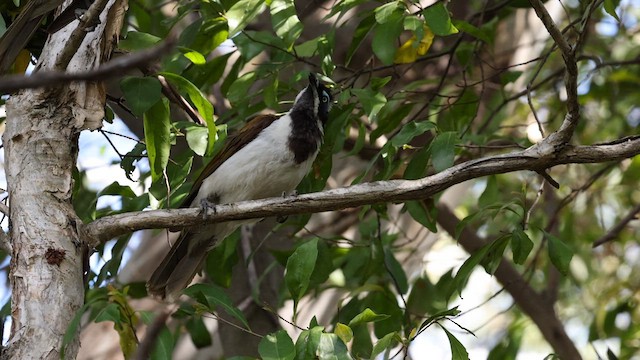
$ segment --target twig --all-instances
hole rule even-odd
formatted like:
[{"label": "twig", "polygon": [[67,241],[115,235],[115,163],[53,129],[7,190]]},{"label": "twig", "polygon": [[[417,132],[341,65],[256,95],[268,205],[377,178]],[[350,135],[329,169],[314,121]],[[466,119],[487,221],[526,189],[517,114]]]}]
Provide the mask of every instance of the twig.
[{"label": "twig", "polygon": [[574,50],[565,39],[563,34],[558,28],[544,6],[541,0],[529,0],[537,15],[540,19],[556,44],[562,53],[565,66],[565,85],[567,98],[566,102],[567,112],[559,130],[555,133],[549,136],[552,143],[556,146],[561,146],[569,142],[577,125],[580,115],[580,111],[578,99],[577,85],[578,69]]},{"label": "twig", "polygon": [[620,233],[627,225],[630,222],[637,219],[637,214],[640,213],[640,204],[638,204],[617,224],[613,227],[605,234],[593,243],[592,247],[596,247],[613,240],[617,238]]},{"label": "twig", "polygon": [[492,156],[463,162],[434,175],[415,180],[395,180],[366,183],[314,193],[284,198],[280,197],[218,205],[215,212],[204,216],[198,208],[163,210],[157,210],[110,215],[96,220],[86,226],[89,245],[94,247],[103,242],[123,234],[142,229],[165,228],[177,228],[216,222],[329,211],[366,205],[428,198],[456,184],[472,179],[494,174],[498,174],[524,170],[538,171],[558,165],[572,163],[598,163],[619,160],[640,154],[640,136],[633,136],[621,142],[617,140],[610,144],[583,146],[574,146],[568,145],[558,153],[544,141],[526,150],[512,153]]},{"label": "twig", "polygon": [[10,211],[9,207],[5,204],[1,202],[0,203],[0,212],[6,216],[10,216]]},{"label": "twig", "polygon": [[96,81],[115,76],[121,76],[126,70],[138,67],[144,64],[157,59],[170,51],[174,46],[177,40],[176,36],[168,36],[166,40],[160,44],[152,48],[116,58],[91,71],[74,73],[70,73],[54,71],[40,71],[35,73],[30,76],[18,75],[13,75],[0,78],[0,94],[7,94],[22,89],[36,88],[57,85],[62,82],[79,81]]}]

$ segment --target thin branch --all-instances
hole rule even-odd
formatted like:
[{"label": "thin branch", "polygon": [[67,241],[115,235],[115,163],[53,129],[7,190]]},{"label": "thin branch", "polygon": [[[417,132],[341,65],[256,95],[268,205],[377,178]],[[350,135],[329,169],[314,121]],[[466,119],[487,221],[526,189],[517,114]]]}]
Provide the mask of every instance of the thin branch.
[{"label": "thin branch", "polygon": [[565,66],[565,84],[567,100],[566,99],[567,112],[560,128],[557,132],[549,136],[551,142],[556,146],[565,144],[569,142],[577,125],[580,115],[580,111],[578,99],[577,85],[578,69],[574,50],[565,39],[563,34],[558,28],[544,6],[541,0],[529,0],[537,15],[540,19],[556,44],[562,53]]},{"label": "thin branch", "polygon": [[617,238],[622,230],[627,226],[629,222],[637,219],[637,214],[640,213],[640,204],[638,204],[617,224],[612,228],[605,234],[600,238],[593,243],[594,248],[603,244],[611,241]]},{"label": "thin branch", "polygon": [[27,89],[57,85],[62,82],[79,81],[97,81],[106,79],[115,76],[121,76],[128,69],[135,68],[152,61],[156,61],[160,57],[169,52],[174,46],[177,40],[176,36],[168,36],[165,41],[152,48],[116,58],[91,71],[74,73],[70,73],[54,71],[40,71],[35,73],[30,76],[18,75],[13,75],[0,78],[0,94],[7,94],[22,89]]},{"label": "thin branch", "polygon": [[10,216],[10,211],[9,207],[5,204],[1,202],[0,203],[0,213],[4,214],[6,216]]},{"label": "thin branch", "polygon": [[568,145],[560,152],[545,141],[522,151],[477,159],[464,162],[436,174],[416,180],[395,180],[366,183],[314,193],[282,198],[281,197],[218,205],[212,213],[203,215],[198,208],[144,211],[106,216],[86,225],[89,245],[94,246],[120,235],[143,229],[164,228],[177,228],[217,222],[329,211],[366,205],[428,198],[456,184],[472,179],[494,174],[498,174],[524,170],[539,171],[558,165],[572,163],[599,163],[629,158],[640,154],[640,134],[606,144],[586,146],[574,146]]}]

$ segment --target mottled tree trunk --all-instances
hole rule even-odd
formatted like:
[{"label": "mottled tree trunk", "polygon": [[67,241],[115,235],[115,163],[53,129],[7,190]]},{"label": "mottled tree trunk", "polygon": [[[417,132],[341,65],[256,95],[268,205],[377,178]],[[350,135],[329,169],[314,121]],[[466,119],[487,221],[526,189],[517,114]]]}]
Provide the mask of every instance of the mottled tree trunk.
[{"label": "mottled tree trunk", "polygon": [[[11,337],[1,357],[15,359],[59,359],[63,350],[66,358],[75,358],[79,345],[77,339],[70,342],[66,349],[62,349],[63,338],[71,321],[83,304],[84,297],[83,274],[84,240],[78,232],[81,224],[72,207],[73,174],[78,154],[78,137],[81,130],[98,128],[104,116],[105,93],[102,84],[91,82],[75,82],[44,89],[24,90],[11,96],[7,104],[6,130],[3,136],[6,164],[6,172],[10,198],[10,232],[12,251],[10,271],[12,315]],[[76,23],[53,35],[49,38],[40,56],[37,71],[87,71],[95,68],[108,59],[119,33],[127,1],[109,0],[100,18],[100,24],[92,31],[87,32],[83,42],[65,69],[54,69],[55,60],[65,46]]]}]

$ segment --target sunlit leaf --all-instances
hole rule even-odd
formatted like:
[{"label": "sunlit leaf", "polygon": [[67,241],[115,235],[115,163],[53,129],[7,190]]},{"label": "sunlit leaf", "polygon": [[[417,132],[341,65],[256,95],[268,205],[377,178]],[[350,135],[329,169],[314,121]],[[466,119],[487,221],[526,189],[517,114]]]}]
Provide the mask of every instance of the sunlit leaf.
[{"label": "sunlit leaf", "polygon": [[454,335],[449,332],[446,328],[442,327],[446,334],[449,341],[451,350],[452,360],[469,360],[469,355],[466,349]]},{"label": "sunlit leaf", "polygon": [[149,162],[151,169],[152,178],[155,180],[161,178],[168,162],[170,151],[170,133],[171,125],[169,117],[169,108],[167,99],[159,101],[144,113],[143,119],[145,134],[145,140]]},{"label": "sunlit leaf", "polygon": [[240,0],[233,5],[226,13],[225,15],[228,21],[229,27],[229,36],[232,37],[240,31],[253,20],[256,16],[264,11],[265,7],[265,0]]},{"label": "sunlit leaf", "polygon": [[450,18],[449,13],[444,4],[444,2],[436,2],[435,4],[428,7],[424,9],[422,13],[425,19],[426,24],[432,30],[435,35],[444,36],[453,34],[458,33],[458,29],[453,25]]},{"label": "sunlit leaf", "polygon": [[296,353],[294,343],[285,330],[280,330],[274,333],[266,335],[260,342],[258,349],[260,355],[263,360],[294,360]]}]

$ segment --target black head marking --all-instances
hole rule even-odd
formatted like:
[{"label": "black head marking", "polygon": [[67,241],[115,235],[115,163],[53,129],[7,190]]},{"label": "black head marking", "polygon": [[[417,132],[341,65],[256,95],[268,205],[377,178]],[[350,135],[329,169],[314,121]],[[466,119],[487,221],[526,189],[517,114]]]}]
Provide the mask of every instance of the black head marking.
[{"label": "black head marking", "polygon": [[322,141],[323,133],[322,127],[326,124],[332,100],[330,89],[323,84],[321,84],[314,74],[309,74],[309,85],[302,91],[297,96],[293,107],[290,112],[292,120],[292,131],[289,140],[289,147],[294,154],[296,163],[302,163],[317,152],[319,146]]}]

